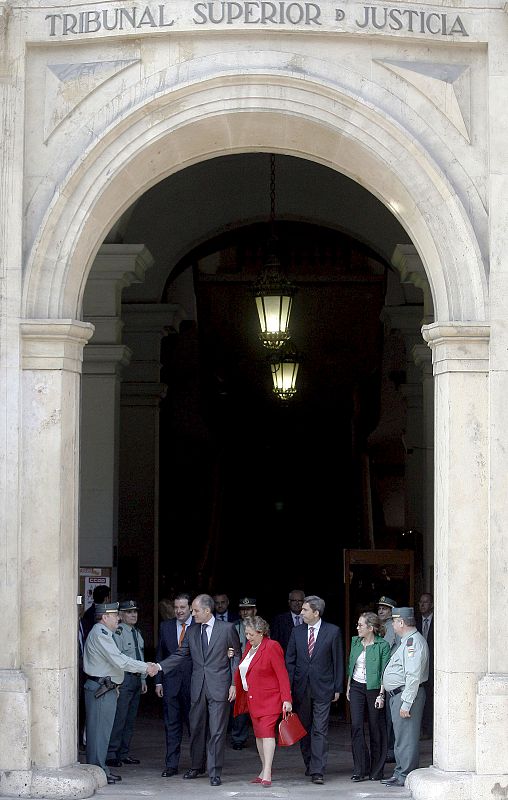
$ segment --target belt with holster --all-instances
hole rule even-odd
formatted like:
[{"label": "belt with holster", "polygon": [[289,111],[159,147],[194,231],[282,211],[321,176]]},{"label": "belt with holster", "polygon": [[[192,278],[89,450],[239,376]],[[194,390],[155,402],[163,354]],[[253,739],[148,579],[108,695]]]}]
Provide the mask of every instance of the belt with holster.
[{"label": "belt with holster", "polygon": [[405,687],[403,686],[399,686],[401,687],[398,687],[393,690],[387,690],[387,694],[391,697],[395,696],[400,693],[402,692]]}]

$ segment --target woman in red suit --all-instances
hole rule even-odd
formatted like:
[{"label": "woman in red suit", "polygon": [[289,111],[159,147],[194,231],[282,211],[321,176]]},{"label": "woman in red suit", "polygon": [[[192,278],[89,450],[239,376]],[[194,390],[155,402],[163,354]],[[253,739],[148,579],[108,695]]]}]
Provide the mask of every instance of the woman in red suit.
[{"label": "woman in red suit", "polygon": [[289,680],[282,649],[279,643],[269,638],[269,627],[267,622],[260,617],[256,616],[245,620],[245,632],[248,643],[242,660],[235,674],[236,696],[234,715],[250,712],[256,743],[262,766],[259,776],[253,779],[252,783],[260,783],[265,787],[271,786],[271,771],[275,748],[275,726],[281,714],[292,710],[292,704]]}]

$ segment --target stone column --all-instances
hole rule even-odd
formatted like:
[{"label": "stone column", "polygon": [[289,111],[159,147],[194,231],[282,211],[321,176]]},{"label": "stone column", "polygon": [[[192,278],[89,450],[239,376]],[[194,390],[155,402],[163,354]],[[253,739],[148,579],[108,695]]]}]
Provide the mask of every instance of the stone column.
[{"label": "stone column", "polygon": [[404,342],[406,358],[405,367],[405,382],[401,385],[400,390],[406,402],[406,428],[404,438],[406,450],[406,463],[405,467],[406,491],[405,522],[407,529],[416,529],[425,539],[432,534],[425,529],[424,515],[425,497],[428,488],[422,479],[424,470],[423,405],[422,375],[415,364],[412,354],[413,348],[422,343],[421,328],[423,312],[423,305],[417,306],[388,306],[384,313],[389,317],[392,327],[399,330]]},{"label": "stone column", "polygon": [[[79,560],[81,566],[113,567],[113,549],[118,543],[118,505],[120,382],[122,369],[129,363],[130,350],[122,345],[90,345],[86,349],[83,367],[81,427],[84,434],[82,438],[80,479],[81,483]],[[112,597],[116,597],[116,576],[112,574]]]},{"label": "stone column", "polygon": [[[143,282],[146,271],[154,262],[146,246],[139,244],[107,244],[100,247],[87,282],[83,302],[84,319],[94,325],[95,330],[92,343],[85,349],[83,369],[81,427],[85,434],[82,438],[81,459],[81,472],[79,558],[80,566],[114,567],[114,549],[118,542],[119,423],[120,413],[120,384],[122,368],[130,362],[130,350],[122,344],[121,299],[123,289],[131,284]],[[116,569],[112,570],[112,596],[116,597]]]},{"label": "stone column", "polygon": [[[71,796],[84,798],[105,782],[104,773],[97,768],[76,766],[76,734],[75,713],[70,712],[77,705],[77,620],[76,601],[78,581],[77,554],[79,441],[79,389],[83,347],[92,334],[93,326],[81,322],[59,319],[21,322],[22,350],[21,490],[22,494],[19,547],[21,563],[19,610],[21,668],[29,686],[30,722],[21,746],[25,759],[24,772],[12,771],[1,773],[1,794],[19,793],[23,796],[56,797]],[[8,718],[10,729],[17,715],[11,713]]]},{"label": "stone column", "polygon": [[130,576],[129,583],[119,585],[119,593],[132,592],[142,607],[142,618],[146,625],[146,610],[152,609],[151,626],[142,628],[148,648],[155,642],[158,617],[159,473],[159,405],[166,388],[160,381],[160,339],[178,324],[180,307],[174,304],[123,304],[122,317],[124,324],[124,340],[132,352],[131,362],[124,375],[121,398],[120,487],[119,492],[119,565],[120,579]]},{"label": "stone column", "polygon": [[423,428],[422,439],[423,457],[421,481],[423,486],[423,591],[434,592],[434,387],[431,352],[425,343],[413,345],[412,354],[415,363],[420,369],[422,373],[422,424]]},{"label": "stone column", "polygon": [[[488,368],[489,328],[484,324],[453,323],[436,324],[423,327],[423,335],[432,350],[435,390],[435,688],[434,767],[410,773],[408,784],[413,797],[422,800],[483,797],[473,786],[477,764],[476,702],[479,684],[488,668],[488,550],[489,484],[488,461]],[[472,598],[475,608],[471,614]]]}]

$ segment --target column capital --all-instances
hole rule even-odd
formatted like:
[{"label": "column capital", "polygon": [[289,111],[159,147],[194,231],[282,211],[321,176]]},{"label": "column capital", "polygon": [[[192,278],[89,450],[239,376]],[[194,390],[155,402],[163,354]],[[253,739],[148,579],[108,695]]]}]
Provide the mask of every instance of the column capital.
[{"label": "column capital", "polygon": [[398,244],[395,248],[391,260],[391,262],[400,274],[402,283],[409,283],[422,290],[423,294],[424,304],[423,310],[425,321],[430,321],[434,315],[432,295],[428,278],[426,271],[420,256],[414,246],[409,244]]},{"label": "column capital", "polygon": [[130,349],[124,345],[93,344],[89,344],[84,352],[83,369],[83,375],[99,375],[118,374],[122,367],[127,366],[130,362],[132,353]]},{"label": "column capital", "polygon": [[20,326],[22,345],[22,370],[62,370],[79,373],[82,371],[83,348],[92,335],[94,329],[92,324],[70,319],[40,319],[21,321]]},{"label": "column capital", "polygon": [[434,376],[448,372],[489,372],[489,349],[490,327],[487,323],[461,322],[450,322],[440,323],[436,322],[422,327],[422,335],[432,352]]},{"label": "column capital", "polygon": [[153,257],[144,244],[106,244],[101,246],[94,260],[86,285],[83,300],[83,315],[86,321],[93,323],[96,329],[94,338],[97,343],[120,343],[122,334],[122,325],[120,321],[122,290],[134,283],[142,283],[146,272],[153,264]]},{"label": "column capital", "polygon": [[422,343],[413,346],[412,351],[412,355],[415,365],[421,369],[424,378],[428,377],[432,377],[432,355],[428,345]]}]

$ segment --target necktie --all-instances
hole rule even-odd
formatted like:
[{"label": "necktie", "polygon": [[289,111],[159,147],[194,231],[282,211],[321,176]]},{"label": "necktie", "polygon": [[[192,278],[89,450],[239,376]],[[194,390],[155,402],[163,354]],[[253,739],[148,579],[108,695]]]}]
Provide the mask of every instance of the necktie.
[{"label": "necktie", "polygon": [[141,656],[138,644],[138,640],[137,635],[135,628],[132,628],[133,637],[135,650],[136,658],[138,661],[142,661]]},{"label": "necktie", "polygon": [[181,631],[178,643],[178,647],[181,648],[185,634],[186,628],[186,623],[182,623]]},{"label": "necktie", "polygon": [[206,658],[208,647],[207,624],[202,624],[201,636],[203,656]]},{"label": "necktie", "polygon": [[298,625],[301,623],[301,617],[297,615],[294,619],[295,621],[294,623],[296,627]]},{"label": "necktie", "polygon": [[425,639],[427,640],[428,634],[429,623],[429,619],[427,618],[426,617],[423,621],[423,627],[422,632]]},{"label": "necktie", "polygon": [[224,614],[220,614],[219,617],[220,620],[223,621],[224,621],[224,616],[225,616]]},{"label": "necktie", "polygon": [[309,654],[309,658],[312,657],[313,652],[315,644],[314,628],[310,626],[309,630],[308,649]]}]

